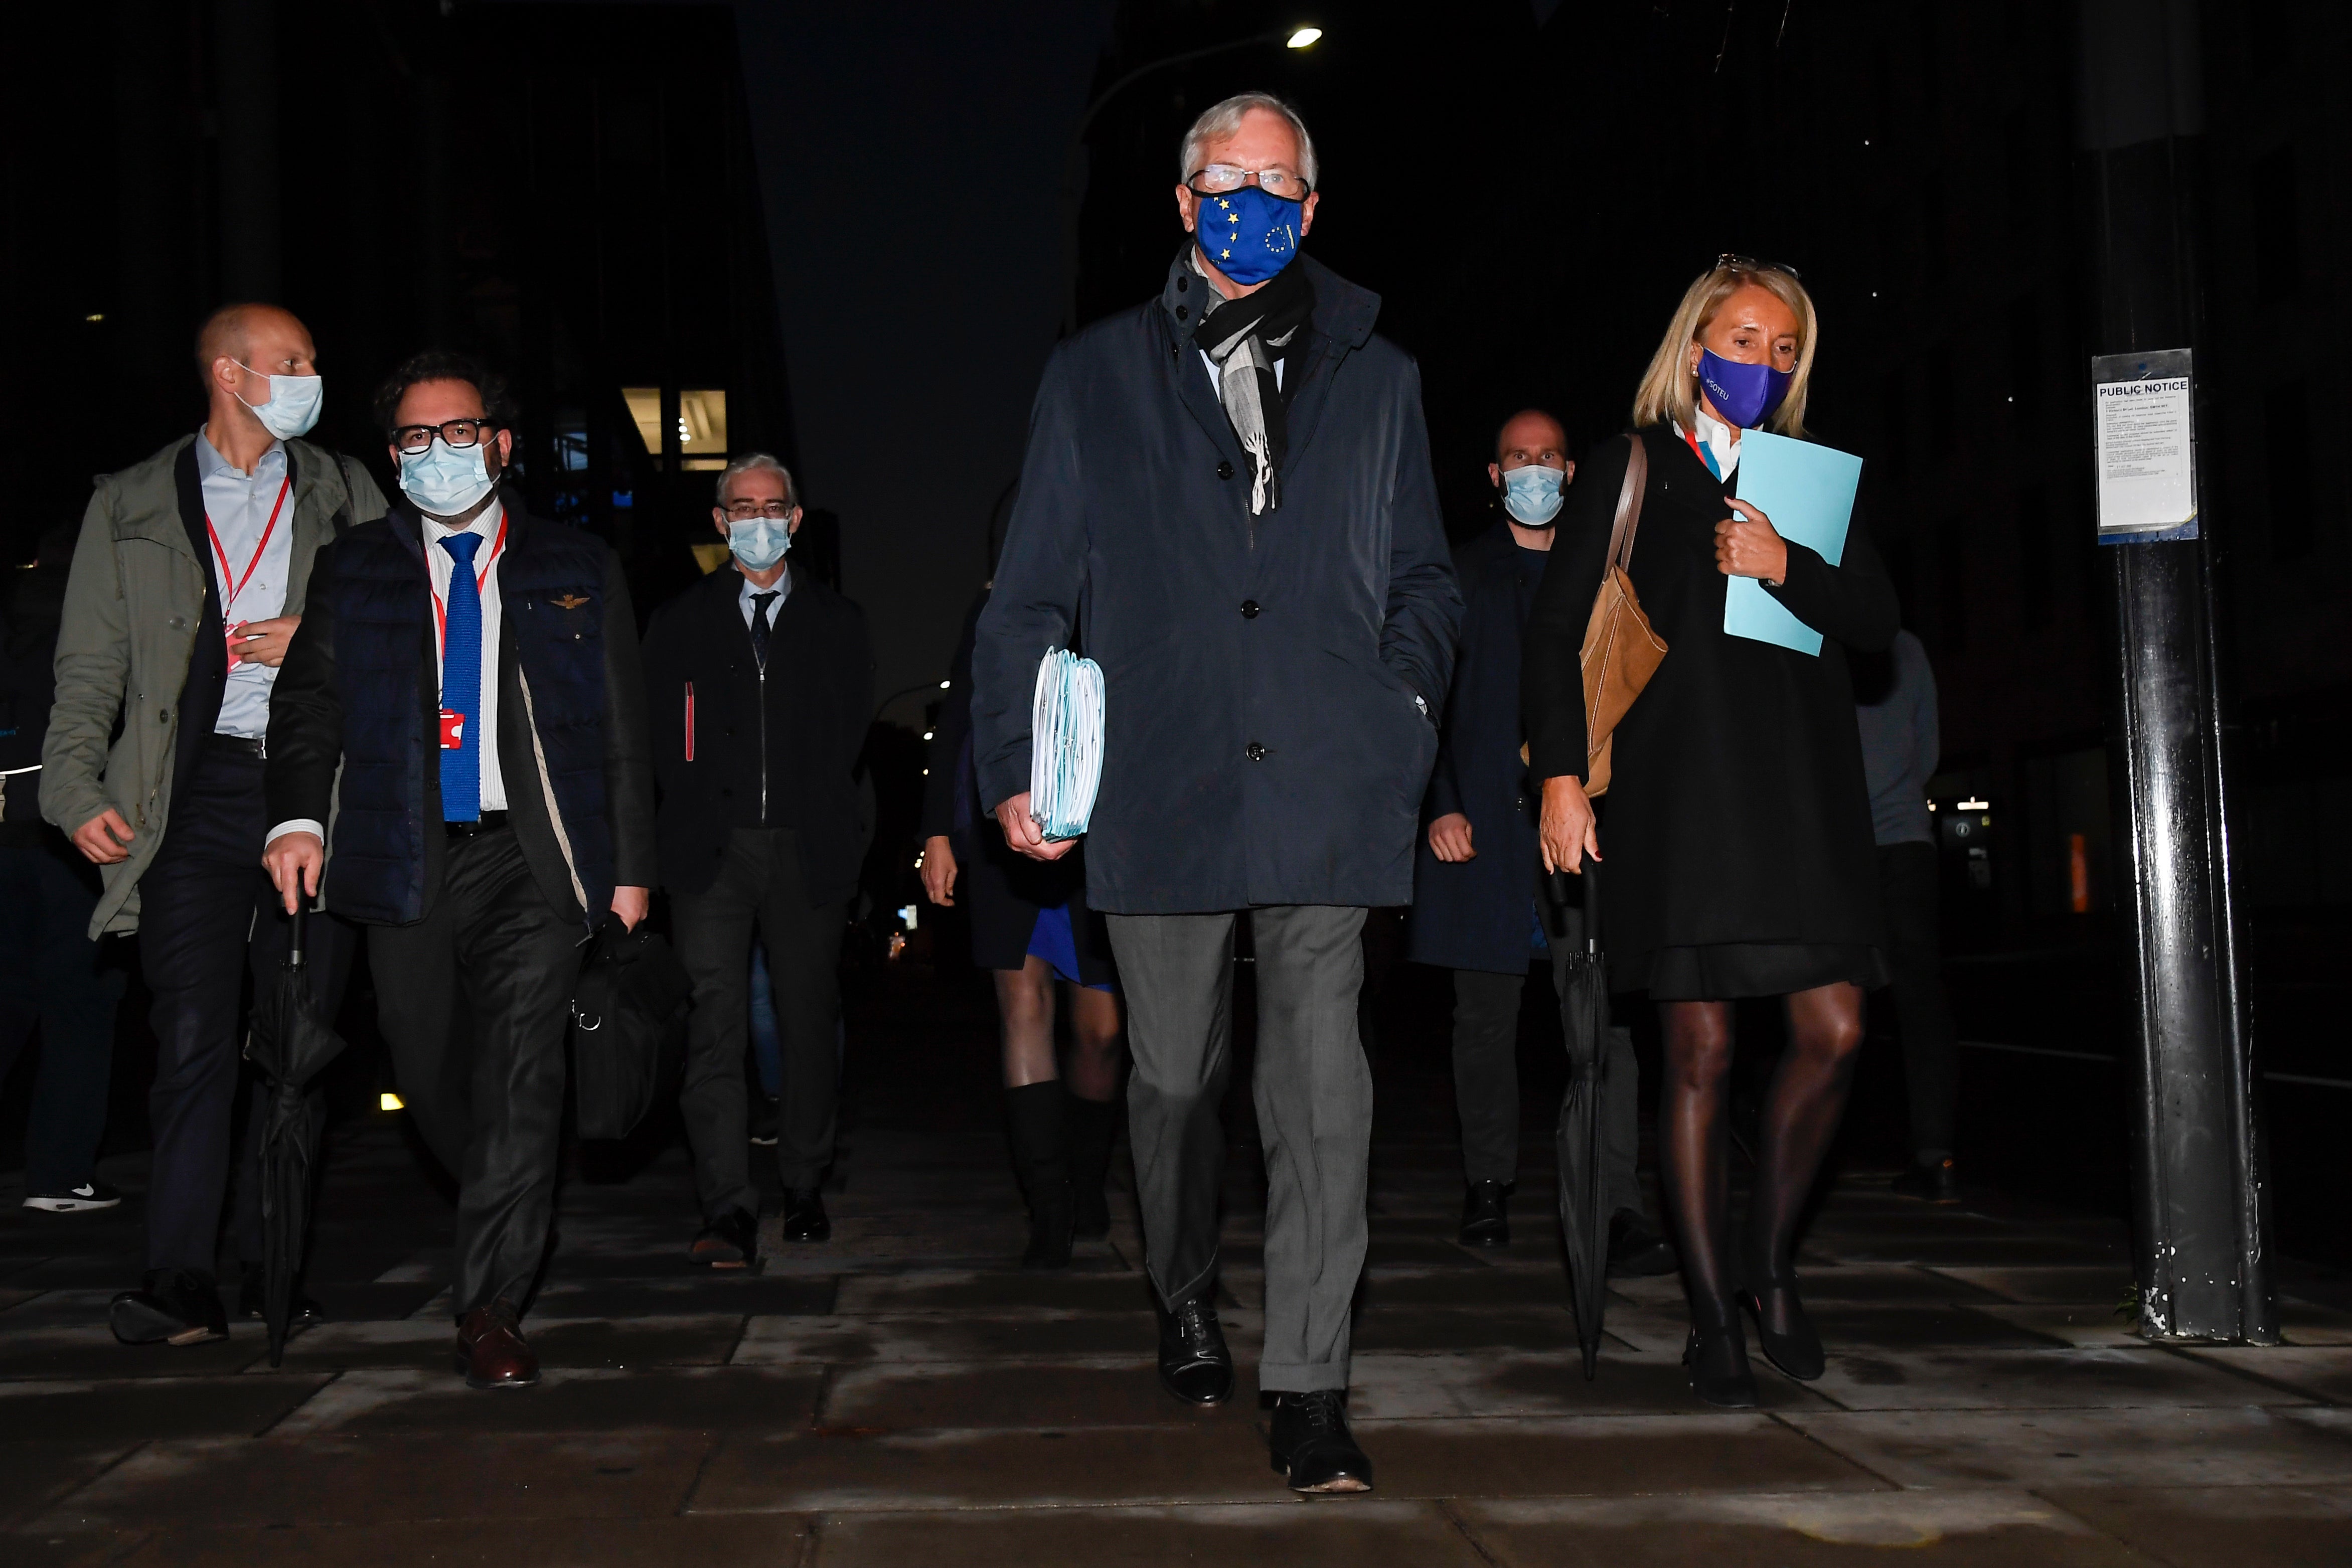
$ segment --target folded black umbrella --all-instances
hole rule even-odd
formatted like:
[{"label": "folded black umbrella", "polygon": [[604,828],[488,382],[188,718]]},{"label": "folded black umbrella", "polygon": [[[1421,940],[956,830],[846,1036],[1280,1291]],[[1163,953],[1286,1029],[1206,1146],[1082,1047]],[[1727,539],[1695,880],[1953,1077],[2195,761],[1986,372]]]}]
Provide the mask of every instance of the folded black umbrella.
[{"label": "folded black umbrella", "polygon": [[[1560,998],[1562,1025],[1570,1069],[1556,1132],[1559,1212],[1585,1378],[1595,1379],[1605,1302],[1610,1215],[1605,1214],[1601,1118],[1603,1047],[1609,1022],[1609,993],[1605,957],[1601,948],[1596,866],[1588,858],[1582,875],[1584,952],[1570,955],[1565,965]],[[1567,904],[1566,876],[1554,876],[1555,896]]]},{"label": "folded black umbrella", "polygon": [[596,931],[591,953],[574,990],[572,1005],[573,1077],[580,1137],[586,1139],[620,1139],[628,1135],[677,1077],[682,1063],[684,1024],[692,1001],[692,981],[668,944],[642,923],[632,932],[614,916],[608,915]]},{"label": "folded black umbrella", "polygon": [[298,900],[288,954],[273,984],[257,1001],[245,1054],[270,1083],[260,1131],[265,1284],[264,1306],[271,1366],[280,1365],[306,1240],[319,1134],[307,1090],[318,1073],[346,1047],[334,1031],[313,991],[305,950],[308,898]]}]

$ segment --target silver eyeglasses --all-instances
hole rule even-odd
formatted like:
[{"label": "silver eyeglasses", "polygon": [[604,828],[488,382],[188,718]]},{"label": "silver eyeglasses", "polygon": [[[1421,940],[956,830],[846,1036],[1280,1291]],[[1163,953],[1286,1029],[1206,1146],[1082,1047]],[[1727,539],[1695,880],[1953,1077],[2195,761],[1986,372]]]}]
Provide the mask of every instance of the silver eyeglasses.
[{"label": "silver eyeglasses", "polygon": [[1269,195],[1286,200],[1303,200],[1312,189],[1302,176],[1280,167],[1252,171],[1235,165],[1213,163],[1195,173],[1187,183],[1199,195],[1224,195],[1239,189],[1245,184],[1255,183]]}]

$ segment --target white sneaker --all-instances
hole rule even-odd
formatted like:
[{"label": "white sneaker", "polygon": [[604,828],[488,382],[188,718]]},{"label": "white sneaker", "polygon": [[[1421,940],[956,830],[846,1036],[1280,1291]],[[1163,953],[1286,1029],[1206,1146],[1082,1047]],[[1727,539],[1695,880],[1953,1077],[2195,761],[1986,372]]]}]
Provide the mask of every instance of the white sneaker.
[{"label": "white sneaker", "polygon": [[119,1190],[92,1179],[62,1193],[27,1194],[22,1206],[57,1213],[69,1213],[106,1209],[119,1205],[122,1196]]}]

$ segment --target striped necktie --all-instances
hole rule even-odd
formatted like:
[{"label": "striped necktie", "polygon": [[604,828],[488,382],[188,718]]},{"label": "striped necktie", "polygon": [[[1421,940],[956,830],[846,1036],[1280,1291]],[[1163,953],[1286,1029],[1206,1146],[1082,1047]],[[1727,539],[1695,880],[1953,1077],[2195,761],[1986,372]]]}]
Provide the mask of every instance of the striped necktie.
[{"label": "striped necktie", "polygon": [[479,585],[471,563],[483,540],[474,532],[458,532],[438,542],[453,559],[446,610],[442,673],[442,708],[459,716],[458,745],[440,752],[440,781],[444,820],[473,823],[480,819],[480,736],[475,721],[480,710],[482,634]]}]

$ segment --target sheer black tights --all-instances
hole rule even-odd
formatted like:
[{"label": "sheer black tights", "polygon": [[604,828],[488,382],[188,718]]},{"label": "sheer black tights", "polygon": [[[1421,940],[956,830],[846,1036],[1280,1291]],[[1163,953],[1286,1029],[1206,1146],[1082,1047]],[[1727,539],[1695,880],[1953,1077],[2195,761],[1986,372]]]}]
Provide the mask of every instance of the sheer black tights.
[{"label": "sheer black tights", "polygon": [[[1717,1330],[1731,1323],[1736,1279],[1729,1253],[1728,1084],[1733,1050],[1732,1005],[1726,1002],[1661,1003],[1666,1062],[1660,1109],[1661,1173],[1667,1205],[1679,1234],[1686,1293],[1695,1327]],[[1790,1041],[1775,1069],[1762,1112],[1756,1178],[1740,1264],[1745,1284],[1763,1294],[1765,1283],[1790,1278],[1796,1222],[1840,1121],[1862,1033],[1862,991],[1841,982],[1788,996]]]}]

